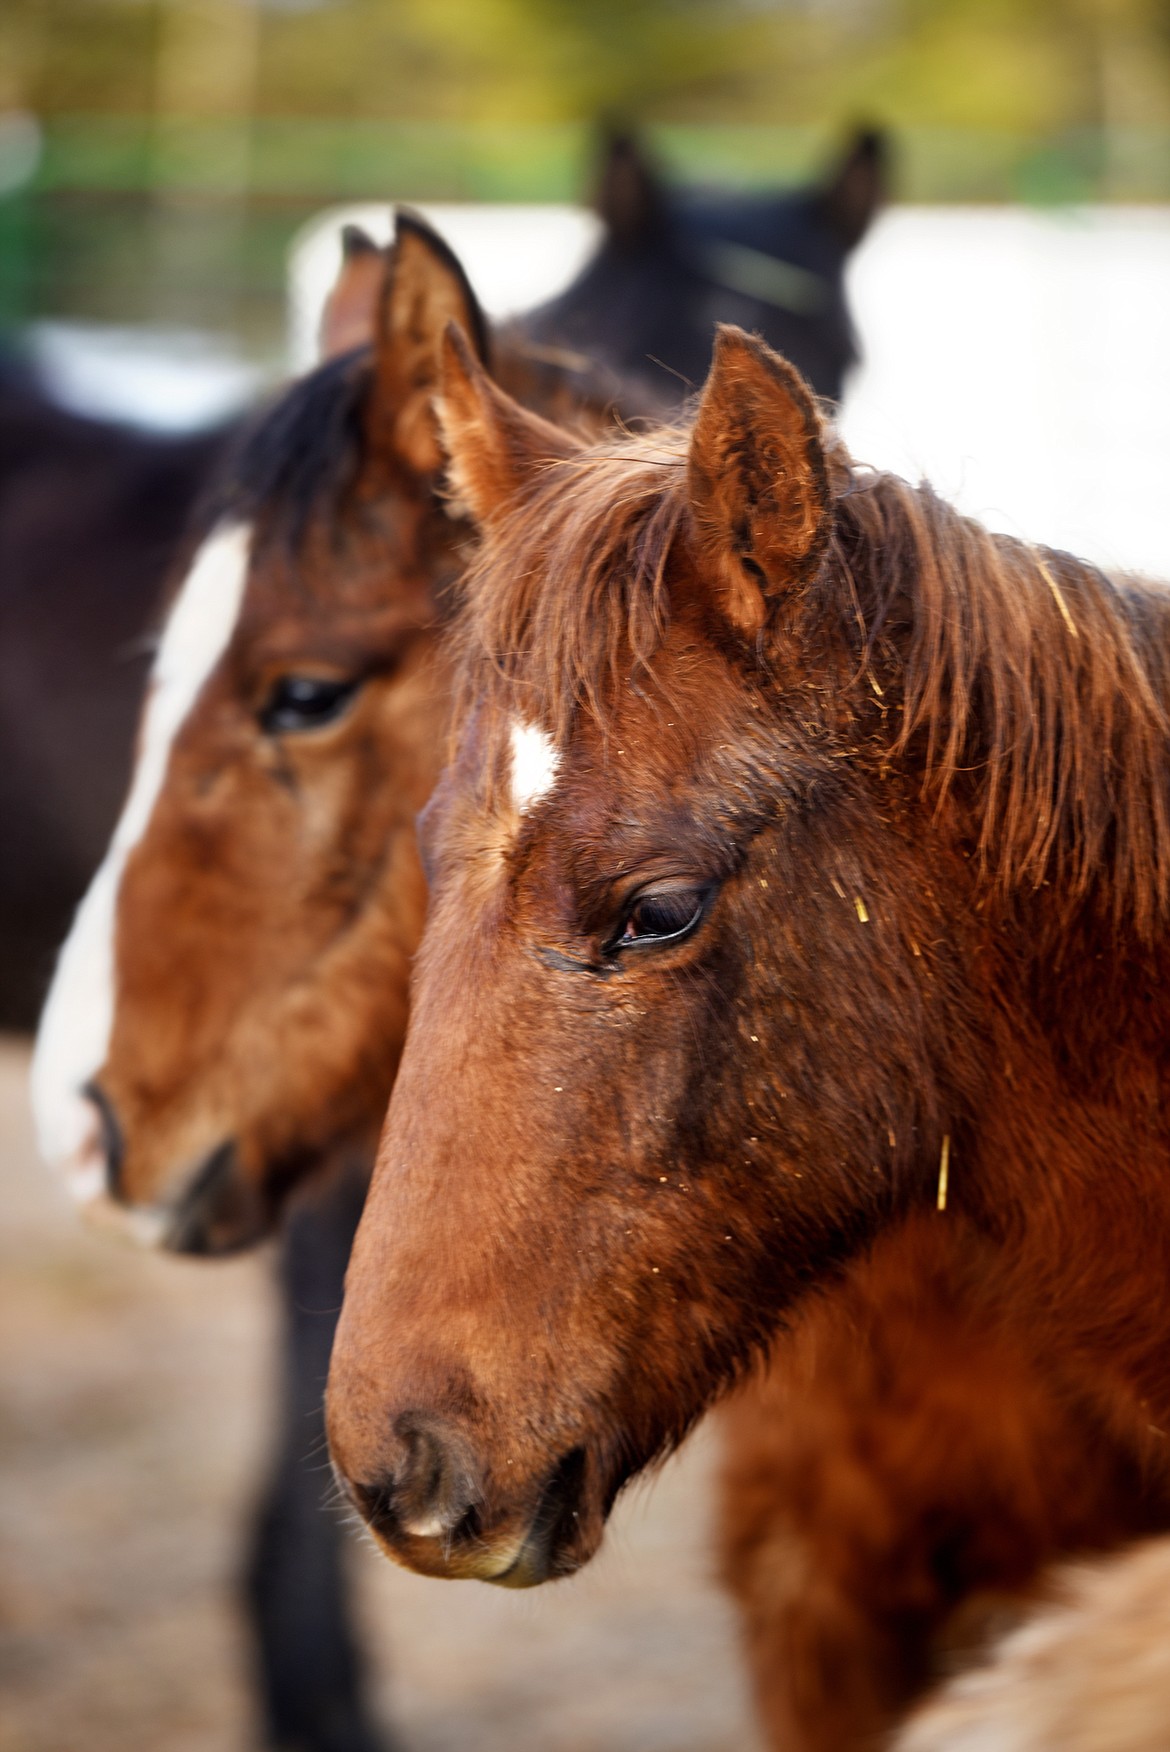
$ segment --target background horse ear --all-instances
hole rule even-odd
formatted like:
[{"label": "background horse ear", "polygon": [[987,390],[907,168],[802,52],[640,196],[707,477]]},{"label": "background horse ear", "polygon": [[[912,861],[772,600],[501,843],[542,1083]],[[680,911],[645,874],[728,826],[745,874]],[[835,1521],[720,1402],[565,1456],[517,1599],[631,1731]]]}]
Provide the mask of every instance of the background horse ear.
[{"label": "background horse ear", "polygon": [[386,260],[384,253],[363,229],[355,225],[345,225],[341,235],[342,259],[337,278],[325,302],[318,329],[318,359],[324,361],[371,342],[374,338],[377,311],[385,276]]},{"label": "background horse ear", "polygon": [[662,180],[650,156],[632,131],[611,121],[603,129],[593,204],[612,241],[624,250],[636,247],[665,226],[666,218],[666,195]]},{"label": "background horse ear", "polygon": [[847,252],[855,248],[890,195],[891,169],[890,141],[886,131],[875,127],[858,128],[846,151],[822,189],[819,200],[826,221],[838,236]]},{"label": "background horse ear", "polygon": [[714,355],[692,434],[688,458],[688,491],[702,559],[713,569],[726,618],[746,637],[754,638],[766,623],[769,600],[814,574],[827,543],[831,517],[830,500],[819,414],[811,391],[796,369],[761,342],[730,326],[718,327]]},{"label": "background horse ear", "polygon": [[441,346],[445,330],[452,321],[469,337],[477,359],[486,364],[490,353],[488,325],[460,262],[442,238],[418,215],[399,208],[396,218],[396,239],[385,270],[376,319],[374,377],[368,416],[371,447],[386,450],[420,476],[440,470],[444,460],[438,437],[433,404],[439,386]]},{"label": "background horse ear", "polygon": [[442,347],[441,391],[436,403],[440,432],[449,461],[448,478],[455,507],[481,524],[489,522],[497,508],[509,499],[543,462],[571,457],[580,447],[580,440],[523,408],[495,384],[481,365],[460,327],[449,324]]}]

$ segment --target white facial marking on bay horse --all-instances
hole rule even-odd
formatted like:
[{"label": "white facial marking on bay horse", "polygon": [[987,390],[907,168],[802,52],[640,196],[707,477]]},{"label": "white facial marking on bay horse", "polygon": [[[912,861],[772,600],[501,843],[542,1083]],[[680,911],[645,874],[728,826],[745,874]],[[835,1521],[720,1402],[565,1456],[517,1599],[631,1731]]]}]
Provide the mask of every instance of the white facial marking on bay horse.
[{"label": "white facial marking on bay horse", "polygon": [[560,765],[560,755],[551,737],[537,726],[514,721],[511,729],[512,783],[513,800],[519,813],[523,814],[544,797],[554,785]]},{"label": "white facial marking on bay horse", "polygon": [[80,906],[60,956],[38,1031],[31,1076],[32,1103],[40,1151],[50,1164],[61,1169],[78,1203],[91,1204],[105,1191],[105,1165],[97,1112],[81,1092],[105,1062],[114,1018],[114,934],[119,886],[127,861],[147,829],[164,782],[174,740],[233,635],[248,573],[251,531],[245,524],[220,525],[203,543],[174,602],[152,669],[131,788],[105,857]]}]

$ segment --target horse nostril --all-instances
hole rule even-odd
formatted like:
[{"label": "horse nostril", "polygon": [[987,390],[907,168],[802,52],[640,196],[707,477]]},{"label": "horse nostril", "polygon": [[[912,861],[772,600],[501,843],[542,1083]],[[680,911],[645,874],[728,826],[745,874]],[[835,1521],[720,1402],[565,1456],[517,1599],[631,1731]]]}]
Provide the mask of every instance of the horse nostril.
[{"label": "horse nostril", "polygon": [[401,1413],[393,1426],[406,1451],[397,1475],[395,1509],[403,1530],[418,1537],[433,1537],[452,1531],[480,1498],[479,1480],[466,1444],[458,1434],[439,1420],[420,1413]]},{"label": "horse nostril", "polygon": [[439,1419],[423,1413],[401,1413],[392,1424],[399,1443],[399,1461],[391,1474],[375,1483],[350,1482],[349,1490],[361,1513],[374,1529],[389,1535],[396,1531],[418,1538],[432,1538],[451,1533],[482,1498],[478,1476],[463,1438]]},{"label": "horse nostril", "polygon": [[122,1178],[125,1150],[123,1134],[114,1108],[109,1098],[97,1082],[91,1081],[84,1086],[83,1094],[96,1110],[98,1117],[107,1188],[111,1197],[121,1200],[123,1195]]}]

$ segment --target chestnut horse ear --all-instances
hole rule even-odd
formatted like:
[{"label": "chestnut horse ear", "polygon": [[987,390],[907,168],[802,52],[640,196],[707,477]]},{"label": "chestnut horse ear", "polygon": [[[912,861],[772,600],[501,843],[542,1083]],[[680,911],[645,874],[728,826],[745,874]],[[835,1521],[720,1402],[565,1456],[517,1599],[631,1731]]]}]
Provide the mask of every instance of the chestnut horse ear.
[{"label": "chestnut horse ear", "polygon": [[377,311],[385,275],[386,259],[384,253],[361,227],[348,224],[342,228],[341,241],[342,260],[336,279],[323,308],[318,328],[318,359],[324,361],[371,342],[374,338]]},{"label": "chestnut horse ear", "polygon": [[688,458],[688,491],[701,557],[714,573],[724,614],[745,637],[754,638],[765,625],[770,601],[815,573],[829,537],[831,506],[819,418],[813,394],[795,368],[760,341],[733,327],[721,325],[717,330],[713,360],[692,432]]},{"label": "chestnut horse ear", "polygon": [[443,341],[440,393],[436,403],[440,433],[449,462],[448,475],[454,508],[471,516],[478,524],[490,523],[494,514],[546,461],[571,458],[582,446],[574,436],[522,407],[489,377],[459,326],[450,323]]},{"label": "chestnut horse ear", "polygon": [[439,385],[441,345],[447,325],[453,321],[468,335],[479,362],[489,361],[489,333],[487,323],[460,263],[445,241],[418,215],[400,208],[396,216],[396,232],[382,286],[374,339],[374,377],[368,413],[369,436],[375,448],[386,448],[418,475],[437,471],[444,464],[433,409]]}]

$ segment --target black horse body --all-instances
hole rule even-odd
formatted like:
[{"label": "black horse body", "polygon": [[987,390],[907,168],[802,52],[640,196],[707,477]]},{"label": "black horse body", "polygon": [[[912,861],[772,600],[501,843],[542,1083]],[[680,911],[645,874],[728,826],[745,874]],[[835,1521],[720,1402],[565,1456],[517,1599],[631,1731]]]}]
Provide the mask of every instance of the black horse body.
[{"label": "black horse body", "polygon": [[[106,846],[126,784],[152,629],[194,509],[230,442],[228,430],[168,439],[68,413],[52,403],[30,376],[5,363],[0,378],[0,1028],[31,1028],[71,916]],[[837,398],[856,351],[844,293],[843,265],[883,196],[883,143],[863,134],[827,184],[776,196],[668,192],[630,139],[614,138],[605,157],[599,201],[607,235],[593,261],[563,295],[519,322],[531,340],[585,352],[611,368],[634,402],[667,407],[704,379],[716,320],[754,328],[794,359],[822,395]],[[387,1744],[370,1711],[347,1598],[340,1524],[324,1507],[322,1396],[350,1246],[359,1219],[368,1164],[329,1164],[292,1206],[284,1228],[279,1277],[285,1324],[279,1421],[269,1478],[260,1496],[246,1586],[267,1742],[291,1752],[376,1752]]]},{"label": "black horse body", "polygon": [[0,367],[0,823],[0,1027],[22,1029],[34,1025],[57,947],[67,931],[73,910],[103,852],[127,781],[135,726],[148,660],[147,635],[166,575],[195,502],[223,440],[219,433],[167,439],[74,414],[54,405],[30,375],[7,363]]},{"label": "black horse body", "polygon": [[671,191],[630,137],[614,137],[604,163],[597,201],[606,228],[601,247],[567,291],[522,319],[521,326],[533,339],[571,346],[610,367],[625,385],[640,389],[652,403],[667,409],[705,381],[715,322],[729,322],[758,333],[799,368],[821,396],[837,402],[858,352],[844,284],[846,264],[885,196],[887,148],[883,135],[863,130],[825,181],[783,192]]}]

